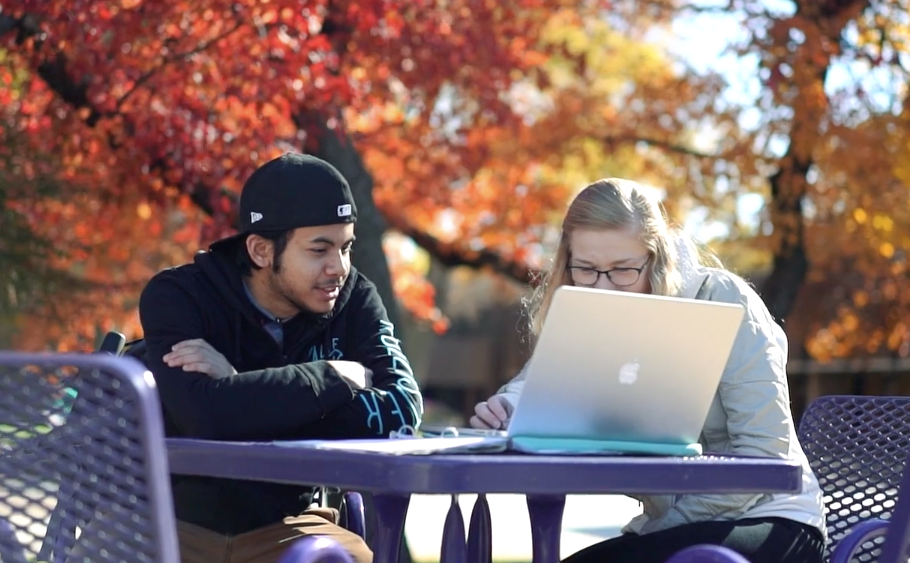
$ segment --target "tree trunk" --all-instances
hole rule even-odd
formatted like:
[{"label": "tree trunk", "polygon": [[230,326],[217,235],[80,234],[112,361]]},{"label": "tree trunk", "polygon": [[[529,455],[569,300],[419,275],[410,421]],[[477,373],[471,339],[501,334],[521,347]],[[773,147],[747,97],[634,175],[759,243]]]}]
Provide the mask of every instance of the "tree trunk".
[{"label": "tree trunk", "polygon": [[[328,116],[320,112],[307,112],[297,117],[297,124],[308,133],[307,152],[328,162],[337,168],[349,183],[356,203],[358,215],[355,231],[357,237],[352,258],[353,265],[375,284],[388,312],[389,319],[396,327],[401,327],[399,310],[392,284],[390,271],[382,244],[386,228],[385,220],[376,206],[372,194],[374,182],[349,134],[342,129],[331,129],[327,127]],[[364,503],[367,543],[372,546],[376,524],[372,493],[361,491]],[[412,559],[406,538],[402,537],[399,563],[411,563]],[[401,342],[402,348],[406,353],[406,342]],[[397,335],[401,338],[400,328]]]},{"label": "tree trunk", "polygon": [[797,162],[792,156],[781,161],[781,167],[770,179],[772,198],[772,214],[775,233],[778,238],[777,247],[773,259],[773,270],[762,286],[762,297],[769,310],[777,322],[782,324],[793,307],[798,293],[803,284],[809,268],[809,262],[805,251],[802,198],[806,194],[807,184],[806,175],[809,168],[808,162]]},{"label": "tree trunk", "polygon": [[297,117],[298,125],[308,132],[307,152],[334,165],[349,182],[357,208],[358,215],[355,231],[357,237],[352,258],[354,266],[374,283],[387,309],[390,320],[397,328],[400,318],[399,309],[392,284],[390,271],[382,243],[386,228],[386,222],[375,204],[372,193],[374,182],[349,134],[342,129],[328,129],[327,116],[320,112],[308,112]]},{"label": "tree trunk", "polygon": [[[829,66],[844,26],[864,8],[866,0],[839,0],[823,3],[813,0],[801,0],[797,5],[797,15],[776,25],[801,30],[806,39],[800,43],[793,42],[789,33],[780,35],[784,43],[776,45],[782,54],[766,63],[772,75],[780,78],[775,81],[776,95],[793,111],[789,135],[789,144],[776,172],[769,179],[771,190],[771,220],[773,227],[774,254],[772,271],[762,287],[762,297],[775,319],[782,324],[792,309],[810,266],[805,247],[804,232],[803,199],[807,196],[810,184],[809,175],[814,163],[814,150],[823,140],[823,128],[829,109],[824,87]],[[781,67],[790,66],[793,73],[789,78],[782,78]]]}]

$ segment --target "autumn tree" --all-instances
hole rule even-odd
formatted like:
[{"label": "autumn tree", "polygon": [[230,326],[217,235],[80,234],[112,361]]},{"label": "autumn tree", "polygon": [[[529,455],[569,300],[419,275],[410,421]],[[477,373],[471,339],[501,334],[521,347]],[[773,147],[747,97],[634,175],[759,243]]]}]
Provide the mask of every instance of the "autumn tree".
[{"label": "autumn tree", "polygon": [[375,111],[390,101],[407,104],[410,112],[431,113],[444,88],[484,109],[471,122],[478,127],[513,117],[501,94],[517,78],[532,76],[540,55],[533,50],[540,25],[561,2],[527,0],[507,6],[469,0],[442,5],[416,1],[403,8],[394,2],[206,2],[193,4],[140,2],[46,2],[42,0],[6,3],[0,26],[21,66],[32,70],[47,86],[31,101],[36,111],[22,113],[21,128],[41,132],[45,150],[63,155],[65,168],[75,159],[99,159],[95,177],[83,181],[113,185],[159,206],[182,193],[212,217],[202,235],[209,241],[231,229],[234,197],[243,178],[264,159],[286,149],[307,150],[333,161],[350,180],[362,212],[358,265],[389,295],[388,274],[380,244],[384,224],[371,202],[372,183],[344,126],[348,119]]},{"label": "autumn tree", "polygon": [[[556,137],[577,167],[598,143],[590,131],[610,131],[603,139],[613,156],[633,145],[645,167],[633,175],[648,178],[651,171],[668,193],[665,201],[674,216],[693,204],[710,209],[709,217],[727,223],[740,255],[745,245],[770,252],[770,274],[760,289],[767,304],[778,320],[797,315],[806,326],[795,332],[796,343],[818,359],[879,354],[910,356],[910,302],[907,298],[910,217],[907,212],[908,112],[908,5],[901,2],[794,2],[792,11],[770,11],[760,2],[736,2],[708,6],[650,3],[657,13],[669,18],[698,12],[719,11],[741,17],[745,40],[733,47],[740,56],[756,56],[762,89],[754,107],[737,107],[724,102],[722,79],[693,72],[667,73],[663,81],[639,72],[630,96],[622,100],[625,113],[641,111],[637,120],[599,120],[617,109],[605,104],[594,83],[580,79],[578,91],[567,90],[555,108],[569,108],[568,114],[551,113],[555,118],[538,131],[538,137]],[[767,205],[758,230],[752,232],[737,225],[735,202],[746,192],[767,193]],[[746,112],[760,116],[756,124],[744,128]],[[586,22],[584,38],[597,37],[593,24]],[[598,74],[604,77],[625,76],[614,68]],[[574,125],[571,115],[582,116],[588,128]],[[666,89],[678,95],[671,101],[660,94]],[[600,45],[612,46],[602,36],[593,41]],[[560,125],[569,130],[567,137],[559,138]]]},{"label": "autumn tree", "polygon": [[[674,60],[658,45],[646,43],[634,34],[617,30],[614,22],[587,18],[572,9],[552,14],[541,34],[542,50],[552,54],[542,66],[543,84],[518,84],[511,93],[511,103],[519,108],[524,120],[467,131],[462,143],[476,149],[462,154],[443,140],[428,157],[420,147],[443,134],[434,130],[432,121],[402,120],[401,127],[364,133],[381,142],[364,145],[365,156],[381,182],[375,196],[382,206],[391,206],[401,192],[411,192],[429,203],[410,216],[410,224],[402,224],[390,213],[392,225],[416,239],[446,265],[481,264],[525,282],[532,268],[540,266],[541,246],[546,244],[571,195],[591,179],[612,175],[633,177],[663,189],[670,214],[681,220],[685,206],[700,205],[729,221],[738,190],[724,190],[721,186],[732,184],[743,190],[758,189],[750,136],[742,134],[736,122],[737,107],[715,112],[713,102],[725,85],[719,76],[687,77],[674,70]],[[700,127],[713,129],[721,142],[698,143]],[[432,181],[442,174],[453,189],[441,189]]]},{"label": "autumn tree", "polygon": [[[19,63],[47,87],[34,93],[27,111],[20,111],[20,128],[31,131],[44,150],[63,154],[63,168],[98,162],[89,175],[67,180],[110,187],[119,197],[135,198],[141,218],[158,226],[169,206],[190,201],[209,216],[202,238],[209,240],[229,230],[239,184],[255,165],[280,150],[302,148],[334,162],[351,181],[364,217],[357,229],[366,245],[355,253],[356,264],[383,287],[388,274],[380,244],[386,220],[448,265],[488,266],[523,281],[539,262],[540,248],[571,192],[587,175],[622,174],[648,179],[669,190],[668,205],[685,198],[728,213],[736,191],[716,189],[721,184],[747,185],[752,177],[747,138],[737,133],[734,110],[715,111],[714,101],[724,84],[717,76],[681,77],[661,49],[643,44],[643,31],[666,22],[661,15],[614,9],[610,20],[599,17],[596,4],[531,0],[504,5],[467,1],[442,7],[418,5],[394,11],[381,1],[372,5],[274,3],[173,5],[87,3],[81,11],[71,4],[23,1],[10,7],[2,22]],[[412,282],[411,309],[432,318],[428,286]],[[706,153],[694,148],[693,139],[706,126],[723,138]],[[374,195],[386,218],[373,205]]]},{"label": "autumn tree", "polygon": [[806,346],[817,359],[882,353],[906,356],[910,353],[910,307],[900,288],[907,285],[908,218],[906,208],[907,181],[899,176],[908,139],[906,115],[907,68],[903,62],[910,52],[907,3],[869,0],[794,1],[792,12],[771,13],[747,2],[732,4],[743,11],[751,33],[745,51],[759,54],[765,92],[761,99],[763,136],[786,140],[786,148],[770,177],[769,221],[773,228],[770,241],[774,254],[773,270],[763,289],[763,296],[777,317],[784,317],[802,299],[802,315],[812,315]]},{"label": "autumn tree", "polygon": [[[903,307],[884,278],[902,275],[904,220],[893,203],[895,189],[906,184],[900,158],[905,142],[900,54],[906,52],[905,4],[863,1],[794,2],[792,10],[771,12],[762,3],[743,0],[703,6],[659,0],[613,3],[607,13],[599,5],[553,1],[414,3],[406,7],[388,2],[207,2],[193,3],[21,1],[9,3],[0,20],[17,67],[33,74],[37,84],[16,121],[41,151],[62,155],[62,170],[85,163],[89,172],[66,180],[110,187],[154,223],[174,209],[190,218],[194,207],[206,215],[201,236],[206,241],[229,231],[239,183],[259,162],[285,148],[308,150],[333,162],[350,178],[363,213],[356,261],[389,297],[392,291],[380,238],[387,224],[413,238],[443,264],[485,266],[523,281],[537,265],[555,219],[577,185],[601,175],[627,175],[651,182],[665,191],[665,202],[676,219],[695,207],[728,224],[734,241],[750,236],[753,248],[770,250],[773,269],[761,293],[779,320],[814,294],[805,285],[863,264],[844,287],[855,305],[816,316],[806,342],[817,357],[859,349],[844,336],[872,326],[890,326],[862,346],[900,349],[903,314],[873,314],[867,302]],[[762,93],[756,101],[761,118],[755,127],[742,127],[745,109],[725,101],[723,76],[693,72],[660,47],[646,44],[645,33],[693,10],[739,14],[746,35],[738,53],[758,56]],[[875,107],[860,80],[833,93],[825,89],[831,67],[857,60],[895,76],[891,108]],[[765,224],[752,233],[737,224],[735,201],[747,191],[768,194]],[[433,318],[432,291],[408,273],[405,304],[426,318]],[[174,252],[185,257],[193,245],[183,241]],[[823,250],[825,241],[840,243],[838,254]],[[881,189],[864,192],[872,173]],[[839,337],[818,340],[839,325]],[[161,265],[149,258],[147,271]],[[887,151],[869,149],[881,141]]]},{"label": "autumn tree", "polygon": [[[62,134],[41,137],[72,159],[103,158],[100,181],[140,195],[146,206],[161,205],[182,193],[213,218],[204,236],[211,239],[228,229],[240,179],[263,158],[286,147],[302,147],[335,163],[351,179],[365,218],[359,230],[366,241],[378,246],[384,225],[372,205],[372,179],[354,146],[351,131],[362,146],[375,147],[370,155],[382,178],[381,202],[392,225],[449,262],[499,267],[522,279],[528,276],[527,251],[568,195],[558,172],[572,167],[571,155],[562,165],[560,151],[573,142],[571,126],[548,138],[539,134],[584,103],[585,85],[565,78],[577,72],[584,76],[597,42],[575,45],[598,6],[580,8],[569,2],[525,2],[504,6],[473,1],[425,10],[390,11],[382,2],[374,6],[316,5],[299,11],[280,4],[242,6],[198,5],[192,10],[135,3],[127,6],[93,4],[84,10],[24,2],[6,16],[5,26],[16,33],[10,46],[47,86],[41,111],[26,113],[26,127],[51,126]],[[644,138],[628,133],[640,125],[641,115],[634,115],[620,128],[618,122],[595,123],[579,136],[599,144],[663,144],[675,150],[674,139],[689,133],[688,127],[672,128],[688,115],[682,113],[663,128],[667,136]],[[520,99],[523,92],[545,92],[561,109],[531,120]],[[464,244],[449,246],[432,227],[441,208],[457,219]],[[386,276],[382,252],[360,252],[360,267],[380,282]],[[553,71],[540,68],[555,53],[564,68],[562,84],[550,85]],[[610,87],[615,91],[637,82],[629,72]],[[668,72],[650,90],[666,94]],[[251,56],[243,70],[236,69],[237,52]],[[610,54],[616,60],[629,41]],[[574,36],[558,29],[576,27]],[[605,106],[604,115],[621,113]],[[592,30],[604,37],[605,26]],[[593,72],[610,72],[603,64]],[[76,18],[55,17],[76,12]],[[597,87],[594,96],[608,93]]]},{"label": "autumn tree", "polygon": [[51,241],[34,231],[23,211],[17,207],[24,204],[21,199],[24,190],[24,184],[28,183],[28,192],[38,192],[42,198],[60,196],[53,181],[46,182],[28,175],[22,170],[17,170],[16,160],[24,156],[26,161],[30,163],[34,156],[20,153],[22,142],[8,135],[1,141],[6,149],[4,156],[5,161],[0,174],[0,223],[3,227],[3,235],[0,239],[0,272],[3,272],[0,290],[0,349],[11,346],[14,326],[20,322],[20,316],[34,310],[38,303],[57,292],[63,286],[73,286],[60,273],[50,268],[45,257],[55,255],[55,248]]},{"label": "autumn tree", "polygon": [[770,272],[760,290],[771,311],[780,321],[799,320],[797,347],[802,344],[817,359],[882,353],[906,356],[910,352],[907,302],[899,289],[907,284],[905,233],[910,231],[901,202],[906,194],[907,99],[908,3],[870,0],[799,0],[782,4],[748,0],[682,3],[664,0],[649,0],[642,7],[670,17],[689,17],[706,13],[725,14],[740,22],[744,38],[730,49],[745,62],[750,56],[759,62],[755,70],[761,88],[755,100],[743,122],[755,122],[740,134],[750,134],[755,142],[750,151],[755,161],[751,182],[758,182],[768,201],[752,240],[739,240],[738,245],[770,253]]},{"label": "autumn tree", "polygon": [[[97,299],[112,287],[110,282],[96,283],[90,267],[72,268],[66,264],[78,264],[90,251],[93,240],[97,241],[101,234],[96,226],[92,237],[86,236],[86,223],[96,221],[95,211],[79,206],[78,202],[103,197],[103,193],[98,190],[91,194],[62,179],[69,173],[61,170],[54,156],[41,151],[28,133],[17,128],[22,107],[28,108],[27,100],[34,85],[29,73],[11,66],[8,56],[0,58],[0,79],[12,99],[0,111],[0,221],[2,236],[0,240],[0,268],[2,284],[0,291],[0,347],[10,347],[14,327],[26,328],[35,338],[30,347],[52,346],[67,349],[71,343],[63,335],[67,322],[36,323],[35,318],[46,318],[49,311],[69,311],[69,315],[56,317],[72,321],[80,304]],[[66,209],[79,210],[73,214],[64,213]]]},{"label": "autumn tree", "polygon": [[44,81],[26,68],[15,66],[13,57],[4,57],[0,66],[0,82],[8,100],[0,112],[0,224],[3,230],[0,239],[0,281],[0,346],[9,347],[14,329],[18,329],[17,347],[32,349],[52,348],[62,350],[86,349],[115,327],[132,335],[140,332],[135,310],[139,290],[155,271],[185,258],[200,240],[199,211],[187,197],[180,197],[156,208],[133,193],[121,191],[116,183],[93,183],[86,180],[97,178],[97,167],[110,157],[103,143],[94,144],[94,150],[67,160],[45,150],[46,139],[33,127],[40,122],[33,113],[43,111],[40,101],[48,94]]}]

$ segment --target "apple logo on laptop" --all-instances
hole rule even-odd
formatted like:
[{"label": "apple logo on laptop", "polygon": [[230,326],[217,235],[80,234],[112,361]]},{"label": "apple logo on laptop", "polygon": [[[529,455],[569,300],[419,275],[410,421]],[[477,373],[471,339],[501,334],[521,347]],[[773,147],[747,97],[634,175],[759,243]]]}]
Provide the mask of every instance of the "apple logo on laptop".
[{"label": "apple logo on laptop", "polygon": [[640,368],[638,360],[622,365],[619,371],[619,383],[626,385],[632,385],[637,381]]}]

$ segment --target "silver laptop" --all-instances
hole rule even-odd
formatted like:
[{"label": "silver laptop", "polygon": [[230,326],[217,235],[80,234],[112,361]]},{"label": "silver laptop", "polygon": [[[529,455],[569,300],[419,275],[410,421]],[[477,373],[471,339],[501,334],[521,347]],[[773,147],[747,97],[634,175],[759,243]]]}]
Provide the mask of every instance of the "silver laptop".
[{"label": "silver laptop", "polygon": [[525,385],[507,431],[510,436],[689,446],[696,445],[744,314],[742,305],[565,286],[557,289],[528,367]]}]

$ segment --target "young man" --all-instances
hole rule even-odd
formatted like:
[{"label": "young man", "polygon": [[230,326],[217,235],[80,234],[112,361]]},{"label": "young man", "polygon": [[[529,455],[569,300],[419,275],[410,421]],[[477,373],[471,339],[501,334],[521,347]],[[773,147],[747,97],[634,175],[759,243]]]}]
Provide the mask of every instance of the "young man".
[{"label": "young man", "polygon": [[[192,263],[158,273],[143,290],[139,307],[147,348],[145,359],[156,380],[164,412],[167,435],[222,440],[259,440],[387,436],[392,430],[418,425],[423,409],[421,396],[375,286],[352,267],[350,261],[357,211],[347,182],[330,164],[308,155],[286,154],[258,168],[245,183],[240,200],[240,234],[213,243],[208,252],[199,252]],[[273,563],[288,547],[286,540],[308,534],[328,535],[343,545],[359,563],[371,561],[372,555],[362,539],[340,527],[324,509],[311,509],[312,488],[207,478],[174,476],[173,487],[182,562]]]}]

